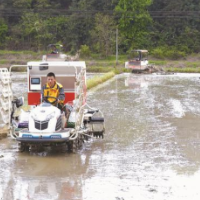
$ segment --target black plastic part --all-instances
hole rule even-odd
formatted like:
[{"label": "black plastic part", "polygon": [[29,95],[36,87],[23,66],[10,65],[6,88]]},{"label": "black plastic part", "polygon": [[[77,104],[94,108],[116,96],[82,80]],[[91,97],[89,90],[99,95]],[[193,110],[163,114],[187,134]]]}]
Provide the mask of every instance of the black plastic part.
[{"label": "black plastic part", "polygon": [[41,71],[44,70],[48,70],[49,66],[48,68],[48,63],[43,63],[41,64],[40,64],[39,68]]},{"label": "black plastic part", "polygon": [[104,122],[104,118],[102,117],[91,117],[90,120],[91,123],[97,122],[102,123]]},{"label": "black plastic part", "polygon": [[36,138],[38,139],[34,138],[25,138],[17,137],[16,140],[20,142],[27,143],[55,143],[68,142],[69,140],[69,138],[51,139],[53,138],[49,139],[40,139]]},{"label": "black plastic part", "polygon": [[104,138],[104,131],[94,131],[93,134],[94,137],[99,138]]},{"label": "black plastic part", "polygon": [[100,110],[88,110],[87,113],[92,114],[93,114],[99,111]]},{"label": "black plastic part", "polygon": [[17,108],[18,108],[23,105],[24,102],[22,97],[17,99],[16,98],[13,102],[12,100],[12,103],[15,103]]},{"label": "black plastic part", "polygon": [[93,124],[104,123],[104,118],[102,117],[89,117],[89,119],[85,119],[84,122],[84,124],[90,123]]}]

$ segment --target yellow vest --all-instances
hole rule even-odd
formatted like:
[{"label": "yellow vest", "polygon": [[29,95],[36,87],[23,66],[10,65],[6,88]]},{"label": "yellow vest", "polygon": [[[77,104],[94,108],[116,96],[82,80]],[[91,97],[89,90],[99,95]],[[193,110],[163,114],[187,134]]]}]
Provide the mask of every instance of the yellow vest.
[{"label": "yellow vest", "polygon": [[[53,88],[52,88],[47,84],[49,83],[46,83],[43,89],[43,97],[45,98],[46,96],[55,97],[55,98],[49,98],[47,99],[50,103],[54,103],[56,99],[55,99],[56,97],[57,99],[60,93],[59,94],[59,90],[64,87],[59,83],[57,81]],[[64,100],[60,101],[62,100],[58,101],[61,103],[64,103]]]}]

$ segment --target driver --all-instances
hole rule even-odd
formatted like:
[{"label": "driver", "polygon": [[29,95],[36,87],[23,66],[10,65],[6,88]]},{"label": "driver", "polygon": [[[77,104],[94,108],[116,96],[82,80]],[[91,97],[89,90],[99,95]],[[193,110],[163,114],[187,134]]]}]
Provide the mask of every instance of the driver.
[{"label": "driver", "polygon": [[52,45],[52,49],[51,54],[58,54],[58,51],[55,45]]},{"label": "driver", "polygon": [[58,108],[62,110],[64,105],[65,95],[63,87],[60,83],[56,82],[56,78],[54,73],[53,72],[49,72],[47,75],[47,83],[43,86],[42,93],[42,100],[50,103],[55,106],[58,102]]}]

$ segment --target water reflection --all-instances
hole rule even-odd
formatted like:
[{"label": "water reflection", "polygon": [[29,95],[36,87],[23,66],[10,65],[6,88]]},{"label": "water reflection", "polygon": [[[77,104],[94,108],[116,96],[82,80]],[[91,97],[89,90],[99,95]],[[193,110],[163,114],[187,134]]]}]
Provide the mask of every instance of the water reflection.
[{"label": "water reflection", "polygon": [[36,200],[34,199],[41,200],[47,199],[51,200],[56,199],[62,200],[67,199],[82,199],[81,191],[77,189],[80,188],[80,184],[78,180],[70,180],[66,179],[60,180],[55,181],[54,179],[50,180],[45,178],[40,180],[36,180],[18,179],[18,180],[15,184],[13,195],[13,199],[21,199]]},{"label": "water reflection", "polygon": [[129,75],[125,78],[125,85],[126,87],[135,88],[148,88],[149,81],[147,76],[146,78],[144,75],[141,75],[135,76],[131,74]]},{"label": "water reflection", "polygon": [[91,147],[93,141],[89,141],[85,144],[84,149],[81,149],[77,154],[69,153],[61,153],[56,151],[40,152],[39,153],[35,152],[27,153],[29,152],[19,153],[17,150],[17,145],[15,141],[6,139],[3,139],[0,145],[1,152],[4,156],[0,160],[0,175],[2,178],[0,184],[0,199],[5,200],[11,200],[26,199],[31,200],[36,199],[40,200],[41,199],[72,200],[83,199],[83,192],[85,185],[85,180],[95,176],[96,171],[89,169],[89,166],[99,164],[94,162],[93,155],[92,156],[93,151],[97,151],[99,155],[103,155],[104,149],[104,145],[97,140],[95,144]]},{"label": "water reflection", "polygon": [[14,144],[16,150],[16,146],[13,141],[9,141],[4,148],[0,146],[1,149],[4,149],[4,157],[0,161],[0,174],[3,179],[0,185],[0,199],[6,200],[11,199],[39,199],[56,199],[60,200],[65,199],[82,199],[82,182],[81,176],[86,173],[87,168],[89,163],[89,158],[90,154],[70,154],[67,153],[63,154],[53,152],[45,155],[40,153],[36,154],[23,153],[19,153],[13,149],[11,152],[11,148]]}]

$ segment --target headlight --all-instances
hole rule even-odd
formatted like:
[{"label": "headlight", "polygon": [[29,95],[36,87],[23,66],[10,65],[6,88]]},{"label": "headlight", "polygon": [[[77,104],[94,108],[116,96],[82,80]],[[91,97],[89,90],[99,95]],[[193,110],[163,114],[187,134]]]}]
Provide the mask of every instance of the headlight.
[{"label": "headlight", "polygon": [[47,115],[46,120],[50,120],[50,119],[54,118],[55,114],[55,112],[52,113]]}]

